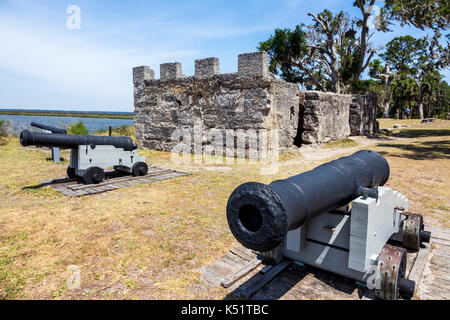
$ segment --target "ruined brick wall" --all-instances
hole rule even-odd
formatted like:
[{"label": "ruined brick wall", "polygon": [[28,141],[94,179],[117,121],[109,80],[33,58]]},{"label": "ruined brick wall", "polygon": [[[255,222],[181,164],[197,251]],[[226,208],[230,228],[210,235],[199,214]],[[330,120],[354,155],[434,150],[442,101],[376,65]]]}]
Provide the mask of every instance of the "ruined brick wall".
[{"label": "ruined brick wall", "polygon": [[[218,144],[224,147],[230,139],[237,145],[235,132],[249,131],[253,130],[259,132],[277,129],[279,134],[279,151],[284,152],[302,144],[319,144],[346,138],[350,135],[372,134],[376,128],[376,98],[370,96],[350,95],[342,95],[313,91],[299,92],[297,85],[276,78],[268,71],[268,57],[265,51],[238,55],[238,73],[220,74],[219,58],[200,59],[195,61],[195,75],[187,77],[182,74],[182,67],[180,63],[165,63],[160,66],[160,79],[155,79],[154,71],[146,66],[137,67],[133,69],[135,111],[134,115],[136,136],[139,146],[162,151],[173,151],[173,147],[180,143],[179,134],[180,129],[192,137],[192,153],[201,153],[207,148]],[[259,148],[263,143],[266,149],[271,149],[270,135],[263,142],[258,135]],[[201,149],[194,150],[194,143],[200,139]],[[201,126],[202,133],[200,138],[195,126]],[[230,156],[237,154],[226,154]]]},{"label": "ruined brick wall", "polygon": [[[258,130],[279,129],[280,151],[290,148],[297,133],[299,100],[297,86],[275,78],[267,69],[267,53],[263,52],[238,55],[238,73],[220,74],[218,58],[208,58],[195,61],[195,75],[190,77],[182,76],[181,64],[177,63],[161,65],[160,79],[154,79],[154,72],[147,66],[134,68],[135,129],[137,141],[141,146],[158,150],[171,151],[178,142],[172,135],[178,129],[182,129],[195,137],[194,126],[200,123],[204,132],[215,129],[211,137],[207,134],[202,137],[202,148],[216,142],[217,136],[223,136],[223,145],[232,131],[253,129]],[[268,138],[264,143],[271,143]]]},{"label": "ruined brick wall", "polygon": [[345,95],[330,93],[315,91],[306,91],[305,95],[303,125],[302,139],[303,143],[314,144],[319,144],[346,138],[350,135],[349,115],[352,98],[350,95]]}]

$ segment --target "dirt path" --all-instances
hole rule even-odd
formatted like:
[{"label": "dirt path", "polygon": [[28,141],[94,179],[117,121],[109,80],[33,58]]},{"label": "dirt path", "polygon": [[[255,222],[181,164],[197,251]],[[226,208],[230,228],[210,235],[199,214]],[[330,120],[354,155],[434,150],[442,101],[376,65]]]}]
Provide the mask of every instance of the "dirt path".
[{"label": "dirt path", "polygon": [[357,145],[353,147],[339,148],[338,149],[332,148],[327,148],[324,146],[318,147],[314,147],[305,145],[298,149],[302,156],[305,160],[314,161],[318,161],[323,160],[337,156],[343,154],[352,153],[356,151],[376,144],[382,142],[388,142],[397,141],[405,138],[381,137],[365,137],[360,136],[356,137],[351,137],[351,139],[355,141]]}]

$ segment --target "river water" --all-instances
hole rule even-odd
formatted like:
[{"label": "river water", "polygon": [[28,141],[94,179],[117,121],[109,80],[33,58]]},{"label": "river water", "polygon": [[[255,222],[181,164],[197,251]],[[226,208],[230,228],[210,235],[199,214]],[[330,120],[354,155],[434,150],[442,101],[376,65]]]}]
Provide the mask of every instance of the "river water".
[{"label": "river water", "polygon": [[12,115],[0,115],[0,120],[4,120],[11,121],[12,125],[13,134],[18,135],[22,130],[27,129],[40,130],[30,126],[31,122],[35,122],[61,128],[65,128],[69,125],[77,122],[81,120],[89,132],[92,133],[102,130],[108,129],[109,126],[116,127],[127,125],[133,125],[134,123],[133,119],[119,119],[97,118],[70,117],[48,116]]}]

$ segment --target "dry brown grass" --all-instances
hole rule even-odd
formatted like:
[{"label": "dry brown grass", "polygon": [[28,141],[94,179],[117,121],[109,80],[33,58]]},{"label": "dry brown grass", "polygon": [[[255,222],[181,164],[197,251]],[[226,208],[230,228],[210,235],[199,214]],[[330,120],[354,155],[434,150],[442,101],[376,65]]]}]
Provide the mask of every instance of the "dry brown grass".
[{"label": "dry brown grass", "polygon": [[399,190],[407,196],[410,201],[411,209],[424,215],[426,222],[450,227],[450,121],[441,120],[430,123],[420,124],[401,130],[393,135],[400,139],[396,141],[379,143],[374,149],[388,158],[391,168],[391,177],[387,185]]},{"label": "dry brown grass", "polygon": [[421,124],[421,120],[415,119],[405,119],[401,120],[389,119],[378,119],[378,120],[380,124],[380,129],[384,129],[393,128],[394,125],[397,124],[401,125],[403,127],[411,126],[412,127],[423,127],[440,128],[444,128],[448,127],[449,120],[445,120],[437,119],[435,121],[427,123]]},{"label": "dry brown grass", "polygon": [[[309,161],[294,153],[281,157],[280,171],[274,176],[260,176],[260,166],[243,164],[206,166],[195,164],[177,165],[171,162],[169,153],[144,150],[148,162],[161,166],[188,171],[195,175],[156,183],[121,189],[101,194],[77,198],[65,197],[49,187],[38,187],[42,180],[64,176],[68,161],[57,164],[47,160],[51,154],[25,149],[15,141],[0,148],[0,298],[9,299],[218,299],[225,298],[226,290],[210,286],[200,280],[200,267],[211,263],[237,244],[230,232],[225,218],[225,207],[229,194],[241,183],[253,180],[266,183],[310,169],[330,159]],[[450,227],[449,214],[449,156],[450,130],[449,122],[444,122],[441,128],[420,126],[400,131],[399,139],[380,143],[372,148],[384,154],[391,165],[392,175],[388,185],[402,191],[411,201],[411,210],[423,213],[428,222],[440,223]],[[67,269],[72,264],[81,269],[81,289],[71,290],[66,287]],[[70,154],[63,151],[62,156],[67,160]],[[338,157],[350,152],[344,148]]]},{"label": "dry brown grass", "polygon": [[345,148],[354,147],[358,145],[358,144],[355,140],[348,138],[346,139],[345,139],[334,141],[328,143],[323,146],[325,148]]}]

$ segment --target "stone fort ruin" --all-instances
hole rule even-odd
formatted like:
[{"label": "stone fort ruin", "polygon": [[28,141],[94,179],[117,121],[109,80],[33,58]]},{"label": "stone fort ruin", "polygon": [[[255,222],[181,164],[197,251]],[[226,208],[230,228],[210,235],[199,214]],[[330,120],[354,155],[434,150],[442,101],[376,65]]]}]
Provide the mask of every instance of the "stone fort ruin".
[{"label": "stone fort ruin", "polygon": [[[195,60],[195,76],[186,76],[182,74],[182,65],[178,62],[160,64],[160,79],[155,79],[154,71],[147,66],[133,67],[134,101],[135,108],[134,115],[136,137],[140,146],[161,151],[172,151],[174,146],[180,143],[179,131],[184,129],[192,138],[192,153],[200,152],[211,144],[217,145],[217,136],[222,135],[223,139],[219,140],[220,146],[226,148],[226,141],[235,142],[236,136],[232,134],[237,131],[270,131],[277,128],[279,152],[291,151],[304,144],[320,144],[349,137],[351,135],[370,135],[376,132],[377,128],[376,116],[377,100],[375,96],[355,95],[346,95],[313,91],[300,92],[297,85],[277,78],[268,70],[268,56],[266,52],[255,52],[238,55],[238,69],[236,73],[220,74],[219,58],[210,58]],[[201,150],[195,150],[193,143],[195,139],[195,125],[200,126],[203,131],[215,133],[201,137]],[[260,144],[270,144],[270,135],[263,141],[258,137]]]}]

